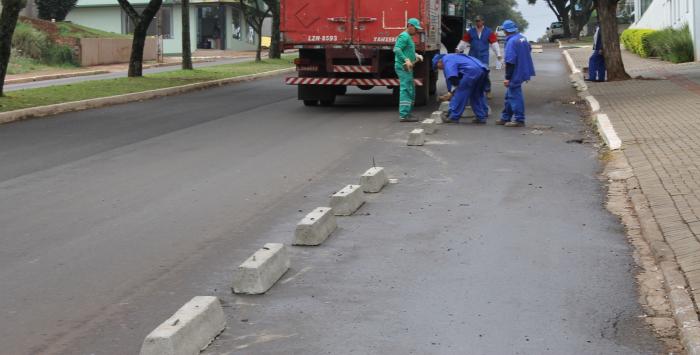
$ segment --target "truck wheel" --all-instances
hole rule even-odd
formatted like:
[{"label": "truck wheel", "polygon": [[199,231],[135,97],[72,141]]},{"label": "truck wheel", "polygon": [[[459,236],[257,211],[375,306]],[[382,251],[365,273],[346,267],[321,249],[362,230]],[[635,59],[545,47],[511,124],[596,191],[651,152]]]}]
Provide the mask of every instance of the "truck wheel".
[{"label": "truck wheel", "polygon": [[303,100],[304,105],[307,106],[317,106],[318,104],[318,100]]},{"label": "truck wheel", "polygon": [[430,74],[430,82],[429,93],[431,96],[436,94],[437,90],[437,86],[438,76],[439,72],[435,71],[431,71]]}]

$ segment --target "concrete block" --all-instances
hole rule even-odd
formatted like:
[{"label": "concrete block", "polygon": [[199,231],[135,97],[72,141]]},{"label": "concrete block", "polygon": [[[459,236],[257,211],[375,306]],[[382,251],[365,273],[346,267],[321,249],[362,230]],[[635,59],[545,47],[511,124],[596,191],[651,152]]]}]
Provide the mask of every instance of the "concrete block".
[{"label": "concrete block", "polygon": [[600,110],[600,105],[596,98],[588,94],[585,98],[592,113],[598,113]]},{"label": "concrete block", "polygon": [[274,284],[290,268],[290,259],[284,244],[278,243],[267,243],[239,266],[234,274],[233,285],[233,289],[234,293],[250,294],[262,294],[269,290]]},{"label": "concrete block", "polygon": [[308,245],[312,246],[319,245],[325,241],[328,237],[337,227],[337,222],[333,210],[329,207],[319,207],[308,214],[298,223],[296,228],[294,245]]},{"label": "concrete block", "polygon": [[444,112],[448,112],[449,110],[449,101],[445,101],[441,102],[439,107],[439,111]]},{"label": "concrete block", "polygon": [[409,146],[420,146],[424,145],[425,139],[425,131],[422,129],[415,129],[411,132],[410,132],[407,144]]},{"label": "concrete block", "polygon": [[362,189],[365,193],[376,193],[382,190],[382,189],[388,182],[387,176],[383,167],[374,167],[367,170],[361,177],[360,182]]},{"label": "concrete block", "polygon": [[437,128],[437,125],[434,119],[430,118],[432,119],[426,119],[421,122],[421,127],[425,132],[427,134],[434,134]]},{"label": "concrete block", "polygon": [[140,355],[194,355],[205,349],[226,326],[226,320],[218,298],[210,296],[198,296],[193,298],[183,306],[171,317],[161,324],[145,338],[140,351]]},{"label": "concrete block", "polygon": [[330,203],[333,212],[335,216],[350,216],[365,203],[364,193],[361,185],[347,185],[346,187],[332,195]]},{"label": "concrete block", "polygon": [[444,118],[446,117],[446,113],[444,116],[442,111],[436,111],[432,113],[430,118],[434,120],[436,124],[440,124],[444,123]]}]

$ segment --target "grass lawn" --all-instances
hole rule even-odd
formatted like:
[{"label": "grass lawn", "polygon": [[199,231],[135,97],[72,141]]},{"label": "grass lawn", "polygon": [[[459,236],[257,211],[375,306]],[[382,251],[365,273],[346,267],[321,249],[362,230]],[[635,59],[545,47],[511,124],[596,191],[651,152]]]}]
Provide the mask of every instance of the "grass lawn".
[{"label": "grass lawn", "polygon": [[8,67],[7,74],[11,75],[28,73],[28,72],[44,70],[54,69],[56,68],[43,64],[36,60],[29,58],[16,55],[12,54]]},{"label": "grass lawn", "polygon": [[104,31],[75,24],[66,22],[57,22],[56,26],[61,37],[82,38],[132,38],[132,35],[127,35]]},{"label": "grass lawn", "polygon": [[139,78],[124,78],[86,81],[80,83],[14,91],[6,93],[5,97],[0,97],[0,112],[9,111],[46,105],[139,92],[202,82],[264,72],[292,67],[294,57],[285,57],[281,59],[268,59],[256,64],[254,61],[208,67],[189,71],[180,70],[149,75]]}]

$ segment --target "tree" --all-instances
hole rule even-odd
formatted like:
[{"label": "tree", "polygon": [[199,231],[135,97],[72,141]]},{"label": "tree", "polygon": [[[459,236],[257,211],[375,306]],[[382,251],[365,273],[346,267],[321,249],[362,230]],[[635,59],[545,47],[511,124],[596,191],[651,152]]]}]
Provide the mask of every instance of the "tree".
[{"label": "tree", "polygon": [[69,12],[74,8],[77,3],[77,0],[37,0],[35,1],[38,11],[38,17],[44,20],[49,20],[64,21]]},{"label": "tree", "polygon": [[190,25],[189,8],[190,0],[182,0],[181,4],[182,8],[182,70],[193,70],[191,47],[190,34]]},{"label": "tree", "polygon": [[597,0],[596,5],[599,18],[602,36],[603,48],[608,81],[617,81],[630,79],[630,76],[626,73],[622,59],[617,22],[617,8],[619,0]]},{"label": "tree", "polygon": [[[570,0],[544,0],[553,12],[557,18],[563,25],[564,37],[571,37],[569,12],[570,12],[572,5]],[[538,0],[528,0],[528,4],[535,4]]]},{"label": "tree", "polygon": [[281,54],[282,50],[281,48],[280,27],[280,0],[263,0],[267,6],[271,10],[272,20],[271,42],[269,50],[269,58],[273,58],[277,59],[281,58]]},{"label": "tree", "polygon": [[148,29],[153,19],[160,9],[163,0],[151,0],[140,15],[129,2],[128,0],[118,0],[118,2],[129,18],[134,24],[134,29],[132,45],[128,74],[129,77],[141,77],[143,74],[143,53]]},{"label": "tree", "polygon": [[580,34],[584,26],[589,22],[591,15],[595,9],[594,0],[572,0],[571,13],[571,19],[574,23],[575,27],[575,31],[574,36],[578,39],[580,38]]},{"label": "tree", "polygon": [[239,0],[241,8],[248,24],[252,25],[257,38],[256,62],[261,62],[261,46],[262,28],[264,20],[271,14],[271,8],[262,3],[258,0]]},{"label": "tree", "polygon": [[2,7],[2,11],[0,14],[0,96],[4,96],[4,84],[11,54],[12,39],[19,16],[19,12],[26,6],[26,0],[1,0]]},{"label": "tree", "polygon": [[501,24],[507,19],[513,20],[518,26],[521,31],[525,31],[528,26],[528,22],[525,20],[520,12],[516,10],[517,6],[516,0],[470,0],[467,4],[467,17],[472,20],[475,16],[480,15],[484,18],[486,25],[494,29]]}]

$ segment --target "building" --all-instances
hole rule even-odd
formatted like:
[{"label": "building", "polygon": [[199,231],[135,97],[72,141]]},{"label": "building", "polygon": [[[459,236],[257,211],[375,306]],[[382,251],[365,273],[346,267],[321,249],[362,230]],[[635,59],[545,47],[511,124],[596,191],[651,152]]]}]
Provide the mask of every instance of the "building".
[{"label": "building", "polygon": [[[248,25],[240,8],[238,0],[191,0],[190,9],[190,33],[192,50],[201,49],[256,50],[257,38],[252,26]],[[75,8],[71,11],[66,20],[78,24],[106,31],[125,34],[133,32],[133,24],[115,0],[79,0]],[[149,35],[163,34],[163,54],[181,54],[182,20],[181,5],[173,0],[165,0],[156,18],[151,24],[148,31]],[[139,11],[147,6],[148,0],[133,0],[129,2]]]},{"label": "building", "polygon": [[632,27],[637,28],[662,29],[668,27],[679,28],[688,23],[694,44],[695,60],[700,62],[700,1],[696,0],[628,0],[634,3],[634,23]]}]

